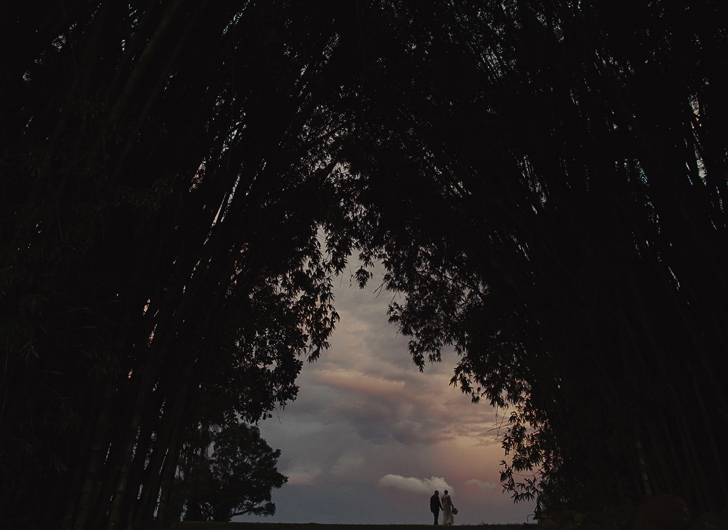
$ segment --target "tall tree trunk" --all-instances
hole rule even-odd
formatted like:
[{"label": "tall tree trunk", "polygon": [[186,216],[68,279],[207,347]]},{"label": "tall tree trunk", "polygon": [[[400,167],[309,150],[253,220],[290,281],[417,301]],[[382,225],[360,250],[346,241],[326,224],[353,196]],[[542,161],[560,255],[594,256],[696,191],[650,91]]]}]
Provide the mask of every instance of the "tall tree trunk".
[{"label": "tall tree trunk", "polygon": [[101,409],[97,417],[92,438],[90,451],[82,488],[79,495],[71,494],[63,525],[66,529],[72,527],[76,530],[83,530],[86,526],[92,507],[98,503],[98,497],[101,490],[101,480],[100,475],[106,456],[109,423],[114,393],[114,385],[110,382],[106,382],[101,398]]},{"label": "tall tree trunk", "polygon": [[[160,423],[157,431],[152,453],[145,471],[145,478],[140,499],[134,501],[135,506],[134,510],[128,510],[128,518],[133,528],[141,528],[153,521],[154,516],[167,467],[173,464],[172,474],[176,468],[180,448],[179,441],[185,426],[185,411],[189,410],[188,397],[192,386],[196,386],[197,378],[193,377],[195,362],[189,353],[190,357],[184,363],[184,370],[176,371],[174,376],[167,374],[168,384],[174,385],[175,391],[165,404],[164,417]],[[198,348],[192,348],[195,353]]]}]

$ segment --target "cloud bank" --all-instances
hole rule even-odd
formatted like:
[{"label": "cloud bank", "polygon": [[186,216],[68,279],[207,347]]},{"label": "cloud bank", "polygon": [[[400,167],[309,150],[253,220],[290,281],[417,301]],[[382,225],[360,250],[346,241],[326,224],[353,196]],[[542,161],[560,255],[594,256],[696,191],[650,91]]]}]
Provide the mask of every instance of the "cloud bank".
[{"label": "cloud bank", "polygon": [[423,479],[412,477],[405,477],[398,475],[388,474],[379,479],[379,485],[382,487],[391,487],[414,493],[430,493],[436,490],[442,491],[446,489],[450,492],[454,494],[454,490],[443,477],[431,477],[427,479]]}]

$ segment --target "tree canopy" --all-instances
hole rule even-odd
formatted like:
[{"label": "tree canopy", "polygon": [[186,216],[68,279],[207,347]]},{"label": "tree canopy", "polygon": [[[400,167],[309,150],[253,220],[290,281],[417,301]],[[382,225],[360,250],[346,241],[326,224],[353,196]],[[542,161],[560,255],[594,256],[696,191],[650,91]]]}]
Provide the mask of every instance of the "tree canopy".
[{"label": "tree canopy", "polygon": [[[372,224],[378,227],[373,248],[389,268],[388,287],[408,294],[403,304],[391,306],[391,317],[412,340],[410,348],[416,363],[439,359],[442,348],[453,345],[461,356],[452,381],[468,393],[513,411],[503,446],[512,457],[501,477],[517,499],[538,497],[541,510],[566,506],[592,510],[646,493],[675,492],[700,510],[721,508],[727,502],[726,461],[718,437],[726,425],[726,394],[720,378],[726,359],[726,215],[724,201],[727,171],[723,67],[727,64],[724,6],[717,3],[630,3],[629,9],[601,2],[543,2],[486,2],[412,6],[411,35],[437,35],[409,47],[406,62],[391,70],[406,70],[415,89],[371,90],[371,129],[365,129],[352,151],[353,168],[368,176],[367,183],[386,182],[397,200],[370,197]],[[518,484],[514,472],[537,471],[537,479]],[[381,141],[382,124],[395,114],[399,127],[388,127],[386,143]]]},{"label": "tree canopy", "polygon": [[[362,128],[349,158],[354,169],[368,177],[361,196],[372,205],[367,218],[376,229],[373,250],[389,268],[388,287],[408,294],[403,304],[391,306],[392,319],[413,338],[409,347],[417,364],[439,359],[442,348],[452,344],[461,356],[452,381],[464,390],[499,407],[512,407],[504,448],[512,457],[501,477],[516,499],[539,497],[539,509],[594,509],[649,493],[672,493],[685,497],[696,510],[720,509],[728,497],[725,455],[718,440],[726,425],[726,393],[719,375],[726,366],[726,215],[724,202],[727,172],[724,92],[726,56],[725,6],[716,2],[614,4],[535,1],[411,5],[405,58],[390,70],[409,75],[413,89],[394,84],[403,78],[383,76],[367,94],[369,128]],[[518,483],[515,472],[538,471],[536,479]],[[374,196],[385,184],[396,199]]]},{"label": "tree canopy", "polygon": [[186,483],[184,520],[228,522],[233,516],[246,514],[265,515],[274,515],[276,507],[271,501],[271,489],[281,487],[287,479],[276,470],[276,463],[281,450],[272,450],[260,436],[259,429],[242,423],[234,423],[225,426],[212,435],[213,453],[209,457],[205,446],[199,453],[190,454],[190,465],[184,467],[189,477],[184,477]]},{"label": "tree canopy", "polygon": [[[294,398],[301,362],[319,356],[337,322],[330,282],[352,252],[386,264],[388,288],[405,293],[405,302],[390,308],[392,318],[408,336],[414,361],[423,367],[449,345],[461,354],[452,381],[474,397],[513,411],[503,447],[512,457],[503,469],[504,484],[518,499],[537,497],[543,510],[566,505],[589,509],[659,491],[679,494],[701,511],[726,506],[728,465],[719,437],[728,420],[724,384],[728,282],[725,199],[728,180],[726,81],[727,7],[717,0],[675,2],[374,0],[301,2],[278,0],[211,3],[194,0],[119,3],[105,0],[68,4],[40,0],[6,7],[0,26],[4,69],[0,73],[1,319],[0,520],[69,529],[139,527],[179,517],[179,475],[201,428],[255,421]],[[536,472],[536,479],[518,484],[514,472]]]},{"label": "tree canopy", "polygon": [[346,225],[336,206],[345,199],[345,181],[335,169],[342,116],[326,109],[329,101],[343,96],[328,71],[338,62],[334,12],[321,15],[303,6],[242,2],[213,7],[203,2],[96,2],[69,6],[45,1],[9,8],[3,17],[2,128],[2,334],[3,338],[2,519],[17,522],[37,513],[47,528],[137,527],[175,514],[170,505],[185,437],[200,423],[220,423],[233,417],[253,422],[295,397],[301,355],[313,359],[323,349],[338,317],[331,304],[331,274],[341,268],[349,252],[346,241],[319,241],[319,227]]}]

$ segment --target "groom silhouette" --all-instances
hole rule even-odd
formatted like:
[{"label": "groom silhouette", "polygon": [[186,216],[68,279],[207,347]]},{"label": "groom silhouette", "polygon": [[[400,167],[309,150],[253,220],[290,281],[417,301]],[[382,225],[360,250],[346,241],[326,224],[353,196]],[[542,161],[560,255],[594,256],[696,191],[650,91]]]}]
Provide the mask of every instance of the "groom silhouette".
[{"label": "groom silhouette", "polygon": [[430,507],[431,511],[434,515],[434,525],[438,525],[439,511],[443,509],[440,499],[439,495],[439,491],[435,490],[434,495],[430,499]]}]

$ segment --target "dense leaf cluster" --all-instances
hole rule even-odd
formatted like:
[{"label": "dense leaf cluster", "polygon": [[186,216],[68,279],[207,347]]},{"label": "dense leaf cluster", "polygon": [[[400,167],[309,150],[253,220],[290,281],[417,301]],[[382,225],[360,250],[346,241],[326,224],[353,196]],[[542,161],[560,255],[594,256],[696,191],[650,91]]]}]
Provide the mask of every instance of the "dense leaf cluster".
[{"label": "dense leaf cluster", "polygon": [[276,506],[271,501],[271,489],[281,487],[287,479],[277,471],[275,466],[281,451],[273,451],[261,437],[257,427],[250,427],[244,424],[237,424],[223,429],[215,433],[210,440],[214,445],[213,454],[209,455],[205,452],[193,455],[186,471],[189,476],[185,477],[187,485],[184,520],[193,521],[229,521],[233,516],[246,514],[265,515],[274,515]]},{"label": "dense leaf cluster", "polygon": [[210,429],[254,422],[294,397],[302,357],[315,358],[326,345],[337,319],[330,280],[357,248],[366,263],[381,259],[388,269],[387,287],[407,295],[389,314],[411,340],[412,357],[421,368],[451,346],[461,355],[452,380],[473,396],[509,410],[503,484],[517,499],[538,497],[540,508],[594,508],[652,492],[675,492],[700,509],[721,508],[728,497],[726,457],[720,442],[728,408],[724,384],[728,281],[725,200],[728,182],[726,6],[718,0],[675,1],[466,0],[248,1],[215,3],[192,0],[62,3],[39,0],[6,8],[0,23],[3,63],[0,79],[0,284],[1,310],[0,520],[64,528],[141,527],[180,515],[179,478],[203,452]]},{"label": "dense leaf cluster", "polygon": [[[510,457],[501,478],[516,500],[538,498],[540,511],[565,507],[594,509],[649,493],[668,492],[683,496],[697,509],[719,509],[728,498],[726,457],[719,440],[726,427],[728,399],[722,381],[728,348],[726,298],[728,247],[725,201],[728,170],[724,69],[728,58],[725,5],[717,2],[563,2],[561,1],[422,3],[410,5],[403,22],[389,35],[405,52],[367,93],[369,122],[351,151],[352,168],[368,176],[361,197],[373,205],[367,216],[373,227],[373,247],[389,269],[388,287],[408,294],[404,303],[391,305],[391,318],[412,338],[410,349],[416,364],[439,360],[442,349],[452,345],[461,356],[452,381],[474,397],[510,410],[503,445]],[[524,472],[537,472],[534,478],[519,480]]]},{"label": "dense leaf cluster", "polygon": [[330,276],[342,267],[349,252],[347,238],[324,240],[319,227],[347,225],[337,206],[345,200],[345,178],[335,167],[344,116],[327,108],[344,96],[326,71],[347,74],[336,67],[337,13],[281,2],[232,2],[215,6],[199,1],[125,2],[101,1],[67,4],[41,1],[5,8],[0,29],[3,53],[0,168],[2,339],[0,454],[0,520],[19,523],[34,517],[45,528],[137,527],[178,515],[182,505],[174,493],[181,454],[195,450],[196,430],[243,421],[254,422],[295,397],[302,356],[314,359],[324,347],[338,317],[332,305]]}]

